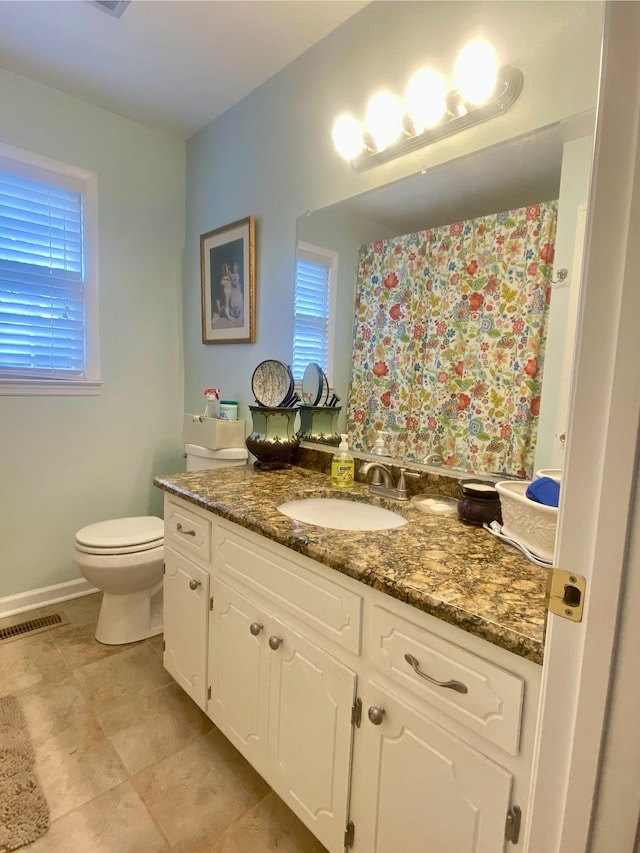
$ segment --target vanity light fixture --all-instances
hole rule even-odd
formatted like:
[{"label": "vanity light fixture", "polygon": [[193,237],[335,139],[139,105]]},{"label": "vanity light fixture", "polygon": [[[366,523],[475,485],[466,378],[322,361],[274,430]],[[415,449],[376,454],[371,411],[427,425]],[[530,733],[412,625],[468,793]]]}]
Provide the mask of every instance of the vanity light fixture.
[{"label": "vanity light fixture", "polygon": [[457,58],[454,69],[455,88],[447,91],[447,83],[443,75],[434,68],[420,69],[408,82],[403,100],[387,91],[380,92],[373,96],[367,108],[364,125],[351,115],[343,113],[334,124],[332,134],[337,152],[350,162],[356,171],[362,171],[488,120],[503,113],[516,101],[523,87],[524,77],[519,69],[506,65],[499,69],[497,56],[492,46],[484,40],[476,39],[465,46]]}]

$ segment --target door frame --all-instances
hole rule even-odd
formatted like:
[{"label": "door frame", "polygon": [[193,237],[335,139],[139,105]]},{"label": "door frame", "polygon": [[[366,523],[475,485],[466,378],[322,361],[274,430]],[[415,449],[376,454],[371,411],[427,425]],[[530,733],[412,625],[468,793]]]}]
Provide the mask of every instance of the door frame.
[{"label": "door frame", "polygon": [[546,639],[541,700],[532,781],[531,813],[523,847],[531,853],[582,853],[588,849],[592,813],[599,779],[601,746],[608,703],[620,599],[622,594],[628,542],[633,523],[632,506],[640,414],[640,336],[637,325],[640,314],[640,288],[637,281],[640,258],[640,156],[638,145],[640,113],[640,65],[637,52],[640,41],[640,2],[607,2],[605,6],[601,70],[574,371],[571,390],[568,436],[555,565],[587,577],[584,618],[580,624],[549,614]]}]

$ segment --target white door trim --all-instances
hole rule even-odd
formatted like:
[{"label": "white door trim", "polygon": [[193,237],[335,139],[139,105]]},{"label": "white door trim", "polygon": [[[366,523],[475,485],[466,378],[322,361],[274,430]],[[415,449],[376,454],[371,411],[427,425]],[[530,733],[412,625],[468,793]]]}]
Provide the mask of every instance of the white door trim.
[{"label": "white door trim", "polygon": [[582,853],[587,850],[593,802],[598,780],[600,754],[618,612],[631,518],[630,512],[640,412],[640,331],[640,289],[636,283],[640,260],[640,192],[638,142],[640,111],[640,67],[637,53],[640,42],[640,3],[606,3],[601,78],[582,287],[575,372],[573,378],[556,565],[586,575],[588,582],[584,619],[580,625],[549,615],[537,745],[534,763],[532,811],[523,846],[531,853]]}]

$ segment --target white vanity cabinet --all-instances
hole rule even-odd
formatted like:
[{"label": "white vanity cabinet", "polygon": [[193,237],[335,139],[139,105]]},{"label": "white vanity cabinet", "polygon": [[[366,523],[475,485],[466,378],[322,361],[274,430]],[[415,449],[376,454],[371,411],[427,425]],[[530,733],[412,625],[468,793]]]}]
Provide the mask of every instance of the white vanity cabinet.
[{"label": "white vanity cabinet", "polygon": [[[519,757],[525,679],[433,632],[431,619],[417,612],[405,614],[396,602],[372,601],[368,611],[365,657],[370,661],[369,676],[360,687],[363,706],[361,728],[357,735],[351,813],[357,827],[353,850],[369,853],[387,853],[412,849],[438,853],[500,853],[506,846],[505,827],[512,802],[514,773],[528,764]],[[452,626],[441,625],[442,632],[451,634]],[[535,676],[531,687],[537,694]]]},{"label": "white vanity cabinet", "polygon": [[211,699],[208,706],[209,715],[220,729],[329,850],[341,850],[348,813],[348,790],[352,744],[351,711],[355,696],[356,673],[292,628],[285,618],[278,618],[270,610],[269,603],[242,594],[222,578],[213,581],[213,617],[210,629],[210,663]]},{"label": "white vanity cabinet", "polygon": [[166,669],[199,707],[205,710],[207,689],[207,652],[212,519],[197,513],[181,503],[165,498],[165,532],[163,616],[164,634],[163,662]]},{"label": "white vanity cabinet", "polygon": [[363,690],[363,719],[357,742],[359,761],[357,786],[354,790],[364,819],[354,817],[357,828],[354,840],[354,850],[369,853],[393,853],[397,851],[421,851],[437,853],[499,853],[505,847],[505,820],[510,804],[512,777],[510,773],[419,713],[400,697],[373,681],[368,681]]},{"label": "white vanity cabinet", "polygon": [[357,853],[507,853],[513,843],[509,838],[520,806],[526,822],[540,667],[231,522],[167,494],[166,499],[165,666],[198,703],[208,693],[204,711],[327,848],[332,853],[341,853],[347,846]]}]

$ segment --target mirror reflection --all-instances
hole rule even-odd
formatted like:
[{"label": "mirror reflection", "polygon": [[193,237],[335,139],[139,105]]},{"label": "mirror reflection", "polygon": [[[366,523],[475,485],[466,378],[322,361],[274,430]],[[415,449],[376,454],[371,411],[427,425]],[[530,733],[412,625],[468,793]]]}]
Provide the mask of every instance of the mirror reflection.
[{"label": "mirror reflection", "polygon": [[[492,318],[486,304],[480,313],[478,303],[493,300],[492,309],[510,319],[512,330],[532,325],[531,307],[541,310],[548,299],[553,260],[555,206],[542,204],[558,198],[557,225],[565,257],[573,255],[579,207],[586,199],[591,161],[592,117],[562,123],[448,163],[298,218],[298,242],[337,254],[334,366],[329,380],[346,402],[343,424],[355,449],[371,452],[378,431],[385,432],[385,447],[390,456],[430,464],[441,455],[447,468],[481,473],[502,472],[527,477],[535,467],[561,467],[563,399],[568,395],[567,330],[573,329],[570,313],[575,310],[574,276],[553,286],[548,320],[537,340],[503,340],[505,353],[523,346],[518,358],[511,360],[526,384],[517,395],[505,385],[505,375],[496,364],[481,377],[473,375],[483,349],[470,356],[475,343],[482,347],[481,330]],[[491,221],[505,233],[495,233],[524,264],[519,273],[504,263],[504,253],[475,238],[476,256],[466,258],[462,268],[454,257],[461,235],[449,233],[451,246],[435,254],[447,229],[469,226],[468,219],[485,231]],[[437,329],[451,336],[451,322],[444,329],[434,294],[445,277],[450,289],[449,321],[461,307],[479,323],[458,322],[446,370],[439,370],[433,359],[429,374],[430,394],[424,393],[426,363],[434,352],[443,352]],[[403,272],[406,280],[393,302],[386,298],[385,274]],[[493,399],[497,436],[478,428],[478,414],[487,415]],[[375,246],[397,258],[398,263],[374,271]],[[416,278],[412,254],[431,260],[429,274]],[[537,261],[534,290],[526,291],[527,268]],[[416,347],[416,328],[433,325],[433,332]],[[480,392],[479,382],[486,382],[481,413],[473,411]],[[416,391],[416,373],[423,377],[419,395]],[[517,432],[523,438],[516,449],[512,438]],[[508,212],[518,211],[518,223]],[[481,442],[470,440],[474,431]],[[433,260],[441,266],[434,273]]]}]

